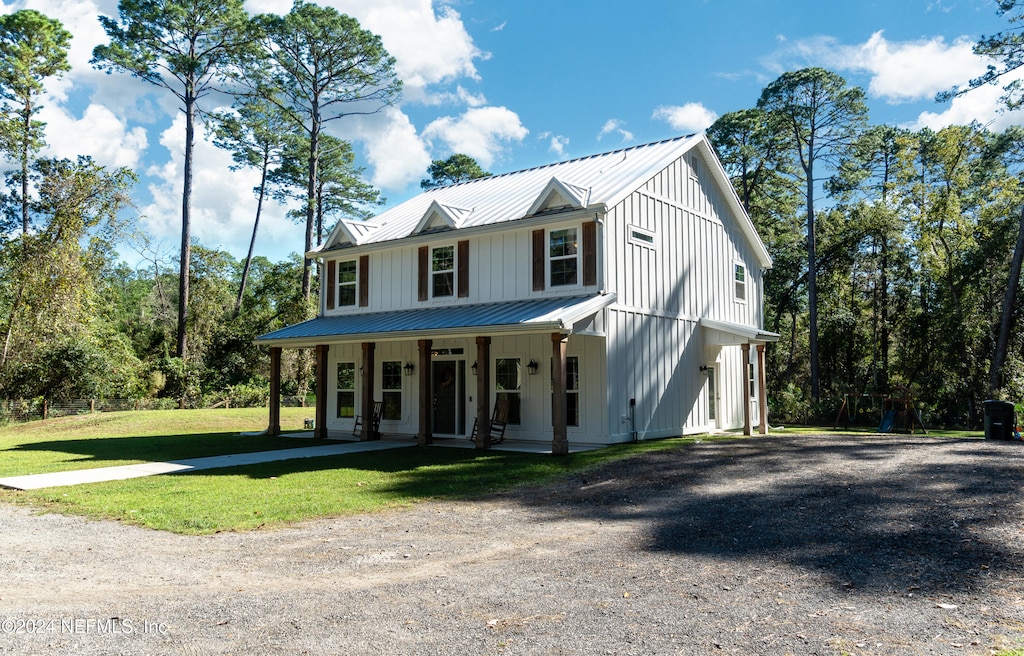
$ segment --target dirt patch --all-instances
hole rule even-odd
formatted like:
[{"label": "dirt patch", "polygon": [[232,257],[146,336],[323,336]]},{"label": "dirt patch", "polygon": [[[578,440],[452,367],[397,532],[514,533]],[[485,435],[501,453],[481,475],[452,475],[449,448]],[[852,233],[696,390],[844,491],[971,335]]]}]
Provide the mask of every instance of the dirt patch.
[{"label": "dirt patch", "polygon": [[902,436],[817,435],[700,443],[678,451],[650,453],[542,487],[526,488],[474,502],[425,504],[402,512],[319,521],[284,530],[188,537],[0,505],[3,551],[0,555],[0,654],[274,654],[279,653],[472,654],[989,654],[994,649],[1024,644],[1024,444]]}]

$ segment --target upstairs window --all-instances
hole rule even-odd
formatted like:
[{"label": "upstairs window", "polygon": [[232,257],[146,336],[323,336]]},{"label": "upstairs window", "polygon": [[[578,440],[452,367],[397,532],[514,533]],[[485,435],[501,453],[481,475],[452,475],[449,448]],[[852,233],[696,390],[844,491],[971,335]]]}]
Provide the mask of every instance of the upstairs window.
[{"label": "upstairs window", "polygon": [[550,286],[552,287],[578,284],[578,274],[579,266],[577,228],[567,228],[559,230],[552,230],[549,234],[549,256]]},{"label": "upstairs window", "polygon": [[454,246],[445,246],[432,249],[431,256],[431,281],[433,297],[444,297],[455,296],[455,253]]},{"label": "upstairs window", "polygon": [[339,261],[337,265],[338,288],[337,297],[339,306],[355,306],[357,297],[357,263],[354,259],[347,261]]},{"label": "upstairs window", "polygon": [[738,301],[746,301],[746,271],[744,265],[740,264],[734,264],[734,273],[735,299]]}]

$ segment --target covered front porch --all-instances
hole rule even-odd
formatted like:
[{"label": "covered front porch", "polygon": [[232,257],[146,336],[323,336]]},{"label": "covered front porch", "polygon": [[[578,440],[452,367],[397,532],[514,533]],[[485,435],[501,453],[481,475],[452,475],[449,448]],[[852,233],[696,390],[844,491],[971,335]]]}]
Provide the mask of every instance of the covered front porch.
[{"label": "covered front porch", "polygon": [[[541,441],[555,455],[570,452],[570,431],[580,435],[581,429],[567,421],[568,414],[578,408],[578,369],[567,367],[568,349],[587,350],[587,343],[604,339],[590,331],[593,317],[614,301],[614,295],[599,294],[482,305],[443,306],[392,312],[324,316],[259,337],[257,343],[270,346],[271,399],[268,433],[280,435],[281,356],[283,348],[312,348],[316,353],[317,400],[313,438],[342,437],[364,441],[379,439],[382,433],[393,439],[415,439],[420,446],[436,443],[471,446],[468,437],[475,433],[474,447],[490,449],[490,421],[495,402],[501,398],[509,410],[509,446],[521,444],[534,450]],[[376,410],[380,417],[379,432],[367,417],[373,417]],[[353,436],[357,416],[362,420]]]},{"label": "covered front porch", "polygon": [[[765,349],[767,344],[778,340],[778,334],[728,322],[713,320],[704,318],[700,323],[703,330],[703,338],[706,350],[713,351],[724,346],[739,346],[741,353],[739,361],[741,370],[729,378],[737,381],[742,390],[743,434],[749,436],[753,433],[753,414],[756,407],[757,427],[759,434],[766,435],[769,428],[767,403]],[[709,355],[709,359],[713,362],[716,358]],[[710,390],[709,394],[715,394],[714,390]],[[752,357],[756,352],[756,361]]]}]

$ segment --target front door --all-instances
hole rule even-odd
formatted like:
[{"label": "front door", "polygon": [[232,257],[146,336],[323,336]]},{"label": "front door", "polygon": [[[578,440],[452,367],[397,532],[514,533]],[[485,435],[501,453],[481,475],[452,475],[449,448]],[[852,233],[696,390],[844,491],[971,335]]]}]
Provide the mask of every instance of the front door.
[{"label": "front door", "polygon": [[439,435],[456,435],[465,434],[465,401],[463,391],[465,372],[465,360],[443,360],[433,362],[433,422],[432,433]]}]

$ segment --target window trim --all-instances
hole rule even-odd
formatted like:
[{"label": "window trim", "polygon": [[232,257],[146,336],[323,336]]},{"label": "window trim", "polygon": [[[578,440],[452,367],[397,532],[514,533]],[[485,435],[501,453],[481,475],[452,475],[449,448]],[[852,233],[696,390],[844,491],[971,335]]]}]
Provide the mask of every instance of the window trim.
[{"label": "window trim", "polygon": [[655,239],[656,241],[656,233],[636,225],[630,224],[627,227],[629,231],[628,240],[632,243],[645,248],[656,249]]},{"label": "window trim", "polygon": [[[383,360],[381,364],[381,397],[384,402],[382,419],[390,421],[401,421],[403,412],[403,395],[404,389],[403,368],[403,364],[401,360]],[[389,405],[388,402],[388,396],[397,396],[398,400],[398,411],[397,416],[388,416]],[[398,382],[398,387],[387,387],[388,375],[386,371],[389,365],[393,366],[396,370],[392,378]]]},{"label": "window trim", "polygon": [[739,261],[733,261],[733,271],[731,281],[733,289],[734,301],[738,303],[746,303],[748,296],[748,277],[746,264]]},{"label": "window trim", "polygon": [[[336,363],[335,391],[336,411],[336,417],[340,419],[354,419],[357,413],[358,406],[356,373],[358,370],[354,361],[343,360]],[[348,416],[342,415],[341,408],[340,397],[342,393],[351,393],[353,402],[352,407],[352,414]],[[341,387],[341,374],[342,368],[346,365],[350,365],[352,370],[352,388],[345,388]]]},{"label": "window trim", "polygon": [[[359,270],[359,259],[339,259],[335,261],[335,298],[334,309],[354,307],[358,306],[359,302],[359,283],[360,279]],[[354,272],[354,279],[350,282],[342,282],[342,273],[341,269],[343,264],[351,264]],[[350,286],[352,289],[352,303],[342,303],[342,288]]]},{"label": "window trim", "polygon": [[[429,247],[428,272],[429,299],[452,299],[457,298],[459,289],[458,284],[458,249],[457,244],[452,243],[450,244],[443,244]],[[452,268],[440,271],[434,271],[434,252],[446,248],[451,250],[451,258]],[[452,282],[450,294],[439,295],[435,293],[435,285],[434,276],[439,274],[450,273]]]},{"label": "window trim", "polygon": [[[566,226],[548,229],[545,234],[545,275],[546,289],[551,290],[572,289],[582,287],[583,266],[583,250],[581,241],[582,237],[582,228],[578,223]],[[552,238],[556,232],[574,231],[576,248],[574,254],[562,256],[553,256],[551,252]],[[567,261],[571,260],[575,262],[576,282],[555,285],[552,280],[552,264],[556,261]]]}]

